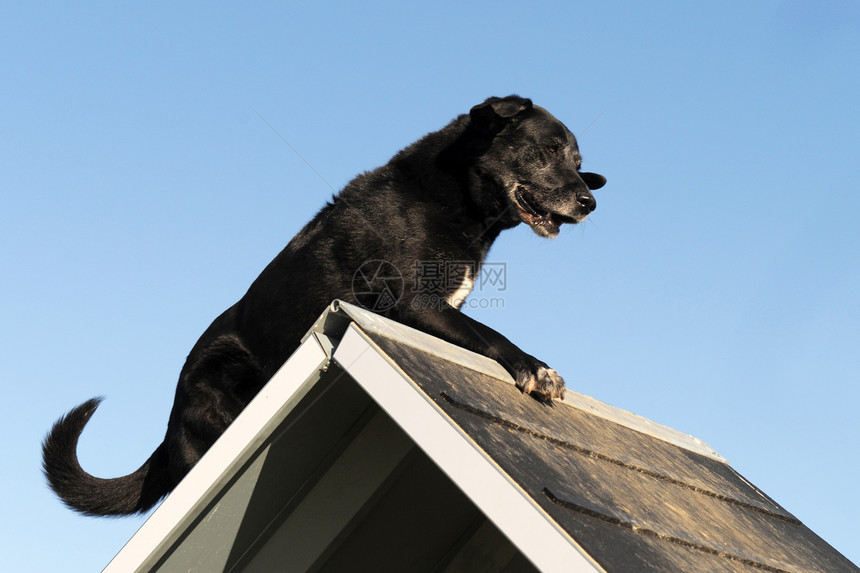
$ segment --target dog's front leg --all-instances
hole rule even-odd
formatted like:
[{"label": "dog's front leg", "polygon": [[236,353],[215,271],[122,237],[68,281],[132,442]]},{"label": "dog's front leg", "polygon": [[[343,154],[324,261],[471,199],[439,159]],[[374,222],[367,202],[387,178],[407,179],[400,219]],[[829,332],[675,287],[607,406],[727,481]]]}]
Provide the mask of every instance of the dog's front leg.
[{"label": "dog's front leg", "polygon": [[565,387],[562,377],[543,362],[523,351],[501,334],[453,308],[447,305],[440,309],[411,307],[399,310],[398,317],[401,322],[452,343],[476,352],[498,361],[512,376],[521,390],[540,399],[549,400],[563,398]]}]

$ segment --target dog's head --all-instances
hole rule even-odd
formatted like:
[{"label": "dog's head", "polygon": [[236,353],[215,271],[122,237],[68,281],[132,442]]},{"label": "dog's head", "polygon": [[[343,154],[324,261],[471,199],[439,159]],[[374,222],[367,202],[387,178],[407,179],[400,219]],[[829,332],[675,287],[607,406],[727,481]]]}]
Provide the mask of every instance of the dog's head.
[{"label": "dog's head", "polygon": [[511,223],[526,222],[538,236],[553,238],[558,235],[561,223],[580,223],[596,208],[596,202],[591,191],[602,187],[607,181],[602,175],[580,171],[582,160],[575,137],[564,125],[543,108],[533,105],[530,100],[516,96],[510,96],[503,98],[490,98],[470,111],[471,126],[491,141],[475,163],[482,181],[491,180],[495,189],[504,195],[500,203],[504,212],[499,215],[509,219]]}]

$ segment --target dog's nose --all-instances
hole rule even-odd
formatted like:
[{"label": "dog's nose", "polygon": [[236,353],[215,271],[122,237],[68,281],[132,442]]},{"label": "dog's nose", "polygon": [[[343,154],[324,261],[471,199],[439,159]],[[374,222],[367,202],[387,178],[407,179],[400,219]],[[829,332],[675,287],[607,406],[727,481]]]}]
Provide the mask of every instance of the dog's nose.
[{"label": "dog's nose", "polygon": [[590,213],[595,210],[596,206],[596,200],[590,192],[581,192],[576,194],[576,199],[579,204]]}]

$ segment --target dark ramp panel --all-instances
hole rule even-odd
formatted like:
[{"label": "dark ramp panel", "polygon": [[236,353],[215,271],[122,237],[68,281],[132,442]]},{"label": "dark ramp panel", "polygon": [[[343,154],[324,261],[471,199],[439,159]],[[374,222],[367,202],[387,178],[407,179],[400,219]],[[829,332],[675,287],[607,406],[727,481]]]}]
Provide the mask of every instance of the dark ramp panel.
[{"label": "dark ramp panel", "polygon": [[835,573],[859,570],[822,539],[724,463],[610,421],[564,403],[544,404],[520,393],[513,385],[375,334],[367,335],[409,376],[556,521],[608,571],[704,571],[778,571]]},{"label": "dark ramp panel", "polygon": [[[397,479],[375,504],[372,512],[365,516],[320,568],[320,573],[351,571],[359,562],[364,570],[378,572],[431,571],[450,547],[454,546],[470,527],[482,521],[481,513],[425,455],[415,455],[405,465]],[[397,530],[393,530],[392,524],[396,524]]]}]

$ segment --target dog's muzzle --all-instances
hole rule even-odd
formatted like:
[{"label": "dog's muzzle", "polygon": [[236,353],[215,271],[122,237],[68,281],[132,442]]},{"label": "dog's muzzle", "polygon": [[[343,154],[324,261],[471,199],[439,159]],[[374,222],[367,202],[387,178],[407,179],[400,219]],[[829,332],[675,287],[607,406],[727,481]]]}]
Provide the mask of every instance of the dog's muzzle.
[{"label": "dog's muzzle", "polygon": [[544,206],[537,197],[524,186],[517,186],[513,194],[513,201],[518,210],[520,219],[531,227],[534,232],[540,236],[548,238],[553,238],[558,235],[560,226],[565,223],[574,224],[581,222],[596,208],[596,200],[588,190],[576,192],[572,200],[561,208]]}]

